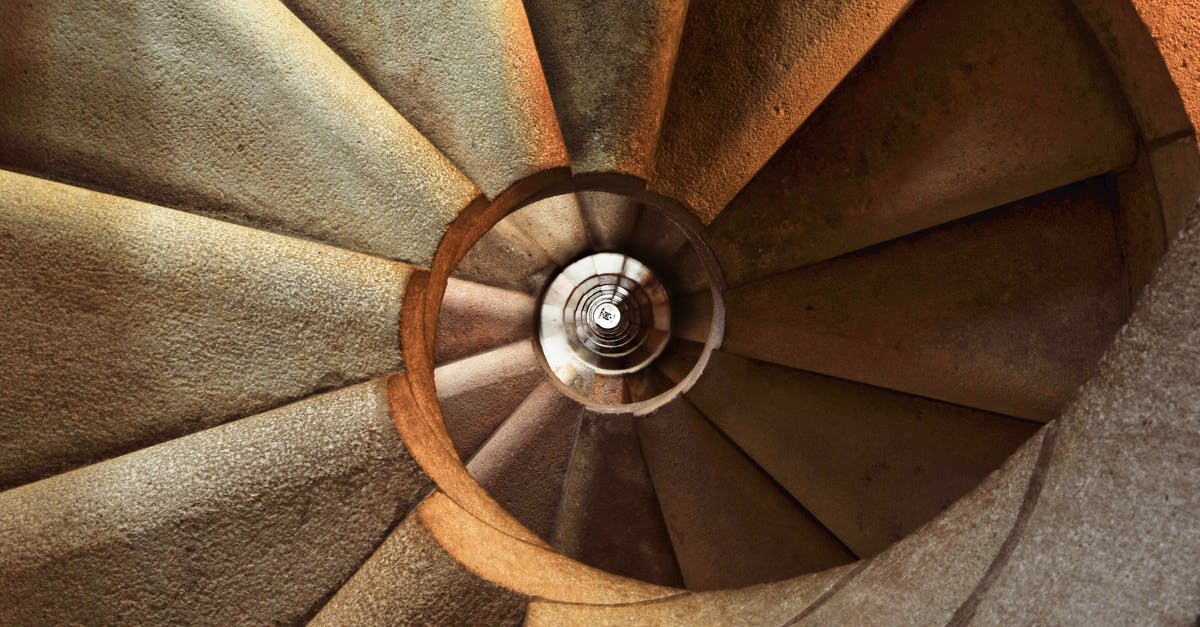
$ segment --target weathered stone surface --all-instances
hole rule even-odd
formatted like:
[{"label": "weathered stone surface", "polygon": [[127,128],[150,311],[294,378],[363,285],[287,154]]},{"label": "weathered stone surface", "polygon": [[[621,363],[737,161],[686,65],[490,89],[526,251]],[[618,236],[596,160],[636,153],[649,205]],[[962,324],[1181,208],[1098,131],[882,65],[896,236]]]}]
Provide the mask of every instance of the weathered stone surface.
[{"label": "weathered stone surface", "polygon": [[508,215],[505,219],[530,236],[559,268],[566,266],[589,249],[590,242],[579,204],[574,194],[561,194],[534,202]]},{"label": "weathered stone surface", "polygon": [[538,295],[554,272],[555,262],[536,240],[509,219],[503,219],[486,232],[472,246],[454,270],[453,277],[532,295]]},{"label": "weathered stone surface", "polygon": [[[1109,171],[1133,161],[1136,132],[1122,101],[1121,91],[1067,3],[1006,0],[981,4],[934,0],[915,4],[836,91],[781,148],[712,225],[707,235],[731,285],[829,258]],[[760,237],[769,223],[772,236]]]},{"label": "weathered stone surface", "polygon": [[1180,95],[1193,127],[1200,123],[1200,49],[1195,42],[1200,41],[1200,4],[1195,0],[1133,0],[1133,4],[1150,33],[1154,44],[1163,58]]},{"label": "weathered stone surface", "polygon": [[366,559],[398,519],[430,485],[408,455],[389,420],[384,384],[379,380],[320,396],[18,488],[0,494],[0,620],[6,624],[169,624],[291,623],[302,619]]},{"label": "weathered stone surface", "polygon": [[564,479],[577,429],[581,407],[546,381],[533,391],[529,396],[495,432],[466,466],[471,474],[510,514],[543,539],[550,540],[559,507]]},{"label": "weathered stone surface", "polygon": [[1168,625],[1193,623],[1200,600],[1196,549],[1200,539],[1200,403],[1196,364],[1200,362],[1200,329],[1195,322],[1200,303],[1200,206],[1192,212],[1183,236],[1174,243],[1132,317],[1101,364],[1100,373],[1083,388],[1078,399],[1059,422],[1061,431],[1046,475],[1045,486],[1024,532],[990,588],[983,590],[974,619],[982,623],[1028,622],[1145,623],[1149,618]]},{"label": "weathered stone surface", "polygon": [[445,552],[415,513],[406,519],[387,538],[378,549],[312,620],[311,625],[516,625],[521,623],[527,602],[522,595],[480,578],[468,570]]},{"label": "weathered stone surface", "polygon": [[965,497],[932,521],[870,561],[825,602],[807,611],[800,625],[862,624],[883,625],[946,625],[983,577],[1016,522],[1043,447],[1045,434],[1044,430],[1032,438],[1000,468]]},{"label": "weathered stone surface", "polygon": [[705,373],[686,396],[718,427],[860,557],[873,556],[920,527],[972,489],[1035,432],[1035,423],[898,393],[843,380],[741,358],[718,351],[714,352]]},{"label": "weathered stone surface", "polygon": [[399,345],[399,315],[409,268],[394,262],[0,170],[0,316],[5,322],[0,328],[0,434],[0,487],[11,486],[274,407],[311,394],[403,368]]},{"label": "weathered stone surface", "polygon": [[535,300],[527,294],[456,279],[451,276],[447,284],[438,321],[435,352],[435,361],[440,364],[473,355],[523,339],[532,338]]},{"label": "weathered stone surface", "polygon": [[226,1],[203,3],[175,0],[152,3],[122,4],[90,0],[53,0],[34,4],[6,3],[0,10],[0,19],[6,26],[0,34],[0,82],[0,164],[85,183],[128,196],[327,241],[353,249],[418,264],[428,264],[447,224],[479,193],[470,181],[283,5],[273,0]]},{"label": "weathered stone surface", "polygon": [[461,459],[468,460],[497,428],[513,413],[538,385],[547,380],[547,375],[537,360],[533,343],[527,339],[439,367],[435,371],[435,378],[442,414],[447,430]]},{"label": "weathered stone surface", "polygon": [[591,566],[617,574],[668,586],[681,587],[683,583],[649,473],[640,446],[633,416],[598,414],[584,411],[564,486],[559,518],[556,523],[553,546],[564,554]]},{"label": "weathered stone surface", "polygon": [[374,0],[282,0],[358,70],[397,110],[454,162],[492,198],[519,179],[543,170],[568,165],[566,152],[521,1],[465,2],[458,0],[430,0],[380,3]]},{"label": "weathered stone surface", "polygon": [[525,5],[575,172],[619,172],[645,178],[651,169],[688,0],[621,0],[599,3],[586,0],[528,0]]},{"label": "weathered stone surface", "polygon": [[686,204],[703,221],[709,223],[834,88],[909,4],[908,0],[818,0],[760,0],[736,2],[721,0],[693,0],[689,5],[649,188]]},{"label": "weathered stone surface", "polygon": [[584,220],[587,226],[592,249],[598,252],[609,251],[620,251],[625,249],[625,245],[631,238],[639,216],[640,208],[634,200],[627,196],[602,192],[580,192],[576,194]]},{"label": "weathered stone surface", "polygon": [[795,617],[846,577],[853,567],[848,565],[776,583],[752,586],[739,589],[686,594],[659,601],[635,604],[602,606],[535,601],[529,605],[526,624],[533,625],[781,625]]},{"label": "weathered stone surface", "polygon": [[777,580],[850,562],[854,558],[842,544],[695,410],[685,399],[679,398],[637,422],[643,450],[686,586],[694,591],[732,588]]},{"label": "weathered stone surface", "polygon": [[1096,363],[1127,314],[1129,295],[1112,219],[1114,200],[1103,179],[1092,179],[982,214],[728,291],[724,350],[741,355],[1004,414],[1043,421],[1054,418],[1094,370]]}]

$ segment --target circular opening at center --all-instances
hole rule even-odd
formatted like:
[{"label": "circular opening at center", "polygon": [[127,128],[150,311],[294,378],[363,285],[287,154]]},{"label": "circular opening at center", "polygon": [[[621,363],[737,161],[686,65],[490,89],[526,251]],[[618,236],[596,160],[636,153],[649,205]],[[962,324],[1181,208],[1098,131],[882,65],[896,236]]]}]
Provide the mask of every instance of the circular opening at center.
[{"label": "circular opening at center", "polygon": [[608,330],[614,329],[620,324],[621,318],[621,313],[619,308],[615,305],[609,302],[601,303],[593,312],[592,320],[595,325],[603,329]]}]

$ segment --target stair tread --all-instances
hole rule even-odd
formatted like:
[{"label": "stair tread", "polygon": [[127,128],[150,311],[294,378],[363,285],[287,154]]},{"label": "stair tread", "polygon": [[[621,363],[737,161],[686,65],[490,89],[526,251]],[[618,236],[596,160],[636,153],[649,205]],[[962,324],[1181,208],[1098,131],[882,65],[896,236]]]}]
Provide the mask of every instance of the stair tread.
[{"label": "stair tread", "polygon": [[420,3],[353,0],[283,0],[295,13],[355,67],[394,107],[492,198],[517,181],[542,170],[568,165],[566,153],[521,1],[517,0],[464,4],[455,0],[426,0]]},{"label": "stair tread", "polygon": [[439,315],[435,351],[435,361],[440,364],[478,354],[522,339],[531,338],[533,334],[532,323],[536,301],[528,294],[449,277]]},{"label": "stair tread", "polygon": [[269,0],[222,3],[167,2],[133,8],[94,0],[52,0],[34,5],[5,5],[0,20],[11,25],[0,40],[0,57],[38,60],[3,72],[8,86],[0,95],[0,164],[155,202],[337,244],[344,247],[420,265],[428,265],[447,225],[479,192],[464,175],[282,4]]},{"label": "stair tread", "polygon": [[489,437],[547,377],[535,355],[532,340],[513,343],[435,369],[435,380],[443,418],[460,459],[468,460]]},{"label": "stair tread", "polygon": [[723,348],[732,353],[1003,414],[1042,421],[1054,418],[1088,376],[1127,315],[1129,305],[1121,254],[1116,241],[1112,213],[1116,203],[1103,178],[1092,179],[868,249],[771,277],[726,292],[727,323]]},{"label": "stair tread", "polygon": [[575,172],[620,172],[645,178],[652,164],[675,57],[687,7],[687,1],[659,0],[620,0],[598,3],[585,0],[526,0],[525,5]]},{"label": "stair tread", "polygon": [[623,195],[594,191],[583,191],[576,194],[584,221],[587,227],[592,250],[599,252],[624,252],[626,245],[631,238],[638,219],[640,208],[632,198]]},{"label": "stair tread", "polygon": [[0,374],[0,432],[0,487],[11,486],[277,406],[315,393],[403,368],[397,325],[410,267],[379,258],[0,170],[0,282],[7,294],[0,348],[7,356]]},{"label": "stair tread", "polygon": [[719,351],[714,353],[704,374],[686,396],[716,425],[858,555],[870,558],[920,527],[973,488],[1036,431],[1038,424],[876,388],[865,385],[741,358]]},{"label": "stair tread", "polygon": [[430,485],[401,442],[389,418],[384,383],[377,379],[0,493],[0,578],[6,583],[0,618],[6,624],[99,622],[104,623],[268,623],[297,621],[351,574]]},{"label": "stair tread", "polygon": [[682,587],[683,583],[653,486],[640,448],[634,417],[628,414],[608,415],[584,412],[568,470],[553,543],[557,550],[588,565],[617,574],[667,586]]},{"label": "stair tread", "polygon": [[462,258],[453,272],[453,277],[532,295],[537,295],[552,275],[556,264],[547,251],[531,236],[513,222],[506,219],[500,221],[477,240]]},{"label": "stair tread", "polygon": [[690,590],[707,590],[739,587],[783,579],[853,561],[854,556],[828,531],[799,506],[779,486],[721,434],[682,397],[638,421],[638,433],[684,580]]},{"label": "stair tread", "polygon": [[710,222],[843,78],[908,5],[910,0],[881,0],[873,3],[854,0],[758,0],[739,2],[720,0],[692,0],[689,5],[649,188],[686,204],[703,222]]},{"label": "stair tread", "polygon": [[510,514],[541,538],[549,540],[552,535],[572,446],[577,430],[581,407],[546,381],[540,384],[530,395],[493,434],[467,465],[468,471]]},{"label": "stair tread", "polygon": [[[845,81],[753,178],[706,232],[731,285],[829,258],[1119,168],[1132,160],[1135,148],[1134,130],[1120,90],[1067,3],[1006,0],[977,5],[949,0],[927,0],[916,3]],[[778,224],[772,238],[758,238],[759,224]]]}]

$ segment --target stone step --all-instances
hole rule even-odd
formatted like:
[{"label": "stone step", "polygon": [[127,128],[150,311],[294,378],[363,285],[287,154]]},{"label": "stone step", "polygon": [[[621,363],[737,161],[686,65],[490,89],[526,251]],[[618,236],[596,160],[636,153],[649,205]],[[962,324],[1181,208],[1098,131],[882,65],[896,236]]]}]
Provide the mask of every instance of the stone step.
[{"label": "stone step", "polygon": [[1038,424],[729,355],[719,351],[713,354],[705,373],[686,395],[712,422],[862,558],[872,556],[916,530],[980,483],[1037,430]]},{"label": "stone step", "polygon": [[[1118,86],[1069,3],[1004,0],[976,6],[950,0],[927,0],[917,3],[744,188],[706,233],[731,285],[823,260],[1110,171],[1133,162],[1135,147],[1134,129]],[[769,239],[760,236],[764,223],[777,226]]]},{"label": "stone step", "polygon": [[464,3],[453,0],[427,0],[421,3],[306,0],[283,0],[297,15],[338,52],[409,121],[492,198],[517,181],[539,171],[568,165],[566,152],[521,0]]},{"label": "stone step", "polygon": [[1116,201],[1102,176],[887,243],[729,290],[726,294],[727,320],[724,349],[736,354],[1007,415],[1041,421],[1054,419],[1094,369],[1095,364],[1128,314],[1129,296],[1113,219]]},{"label": "stone step", "polygon": [[679,398],[638,421],[638,434],[686,587],[694,591],[740,587],[783,579],[851,562],[855,556],[836,538],[702,416],[685,398]]},{"label": "stone step", "polygon": [[448,432],[461,459],[470,459],[489,437],[525,400],[536,387],[547,379],[545,372],[537,360],[532,340],[523,340],[438,367],[435,371],[435,380],[443,418]]},{"label": "stone step", "polygon": [[584,411],[565,483],[559,517],[556,523],[553,546],[565,555],[589,565],[612,573],[668,586],[682,587],[683,582],[666,527],[640,446],[634,416],[626,414],[610,415]]},{"label": "stone step", "polygon": [[529,396],[493,434],[466,466],[471,476],[515,518],[540,537],[548,541],[552,536],[572,447],[578,428],[578,421],[582,408],[572,400],[564,396],[549,382],[545,380]]},{"label": "stone step", "polygon": [[395,524],[432,486],[408,454],[389,419],[384,382],[378,380],[330,393],[0,493],[0,621],[6,624],[153,623],[197,624],[294,623],[305,618],[367,559]]},{"label": "stone step", "polygon": [[687,4],[687,0],[612,0],[601,3],[584,0],[526,0],[525,5],[575,172],[620,172],[646,179],[652,165]]},{"label": "stone step", "polygon": [[685,203],[703,222],[710,222],[835,87],[906,8],[910,0],[750,0],[742,2],[719,0],[693,0],[689,4],[653,170],[649,179],[650,189]]},{"label": "stone step", "polygon": [[383,259],[10,172],[0,170],[0,291],[5,292],[0,340],[5,365],[0,374],[0,487],[8,487],[272,408],[309,395],[404,368],[399,346],[399,316],[410,267]]},{"label": "stone step", "polygon": [[472,183],[385,100],[282,4],[273,0],[220,3],[169,2],[132,7],[96,0],[51,0],[34,6],[7,4],[0,8],[0,22],[10,25],[0,43],[0,57],[31,60],[0,69],[6,87],[0,95],[0,165],[84,184],[122,195],[337,244],[347,248],[421,265],[428,265],[448,223],[480,193]]},{"label": "stone step", "polygon": [[535,299],[527,294],[449,277],[439,315],[435,351],[435,362],[441,364],[478,354],[523,339],[532,338]]}]

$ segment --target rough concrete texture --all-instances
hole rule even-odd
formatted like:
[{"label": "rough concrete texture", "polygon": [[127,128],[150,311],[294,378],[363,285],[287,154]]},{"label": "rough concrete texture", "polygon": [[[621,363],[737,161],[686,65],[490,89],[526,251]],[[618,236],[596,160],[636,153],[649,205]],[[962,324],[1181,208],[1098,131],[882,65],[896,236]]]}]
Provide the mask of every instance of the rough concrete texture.
[{"label": "rough concrete texture", "polygon": [[713,354],[703,376],[686,396],[721,430],[860,557],[873,556],[920,527],[976,486],[1035,432],[1037,424],[774,365],[743,359],[718,351]]},{"label": "rough concrete texture", "polygon": [[544,248],[531,236],[516,225],[515,221],[505,217],[480,237],[463,257],[453,273],[453,277],[505,289],[535,295],[539,293],[553,273],[556,264]]},{"label": "rough concrete texture", "polygon": [[669,586],[682,587],[683,582],[663,517],[640,446],[633,415],[604,415],[584,411],[566,478],[553,543],[554,547],[565,555],[589,565],[620,575]]},{"label": "rough concrete texture", "polygon": [[1133,4],[1149,32],[1178,90],[1193,127],[1200,123],[1200,46],[1195,45],[1200,39],[1200,3],[1196,0],[1133,0]]},{"label": "rough concrete texture", "polygon": [[448,280],[439,315],[434,361],[441,364],[473,355],[523,339],[532,338],[535,301],[530,295],[452,278]]},{"label": "rough concrete texture", "polygon": [[0,498],[0,624],[197,624],[290,623],[299,621],[354,572],[408,508],[415,504],[430,484],[406,452],[389,419],[384,384],[379,380],[333,392],[2,493]]},{"label": "rough concrete texture", "polygon": [[867,562],[821,605],[806,609],[807,614],[799,623],[804,625],[870,624],[875,625],[946,625],[983,577],[1018,520],[1022,505],[1027,496],[1036,465],[1043,450],[1045,434],[1043,429],[973,491],[937,518],[883,553]]},{"label": "rough concrete texture", "polygon": [[282,0],[371,83],[395,108],[455,163],[492,199],[517,180],[543,170],[568,165],[566,152],[521,0],[426,0],[382,3],[370,0]]},{"label": "rough concrete texture", "polygon": [[526,234],[540,246],[557,266],[564,267],[577,258],[590,248],[589,238],[577,199],[573,193],[562,194],[539,200],[508,215],[505,219]]},{"label": "rough concrete texture", "polygon": [[709,223],[834,88],[909,4],[908,0],[756,0],[741,2],[718,0],[693,0],[689,6],[649,188],[684,203],[704,222]]},{"label": "rough concrete texture", "polygon": [[1200,330],[1195,321],[1200,307],[1200,204],[1195,208],[1181,238],[1175,241],[1129,322],[1103,360],[1099,374],[1082,389],[1079,398],[1060,419],[1060,433],[1046,472],[1045,486],[1011,554],[1002,561],[994,584],[980,591],[975,620],[986,624],[1025,622],[1051,623],[1130,624],[1152,621],[1163,624],[1191,624],[1200,606],[1197,551],[1200,541],[1200,409],[1196,364],[1200,363]]},{"label": "rough concrete texture", "polygon": [[[1136,131],[1126,112],[1120,90],[1078,19],[1065,3],[1004,0],[980,4],[941,0],[917,2],[845,81],[753,178],[705,233],[731,285],[829,258],[1112,170],[1133,161]],[[775,225],[770,239],[759,236],[763,223]]]},{"label": "rough concrete texture", "polygon": [[456,451],[462,460],[468,460],[497,428],[529,395],[547,376],[536,357],[534,344],[530,339],[504,346],[439,367],[435,371],[435,380],[443,419]]},{"label": "rough concrete texture", "polygon": [[560,502],[564,479],[577,429],[581,407],[563,395],[549,382],[545,380],[529,396],[493,434],[466,466],[472,476],[514,517],[540,537],[548,541],[551,537]]},{"label": "rough concrete texture", "polygon": [[1004,414],[1043,421],[1054,418],[1094,370],[1095,364],[1127,315],[1129,295],[1112,219],[1114,200],[1103,178],[1089,180],[981,214],[726,292],[727,320],[724,348],[732,353]]},{"label": "rough concrete texture", "polygon": [[416,515],[410,515],[387,538],[377,550],[311,621],[310,625],[516,625],[521,623],[526,607],[524,596],[480,578],[469,571],[443,549]]},{"label": "rough concrete texture", "polygon": [[843,566],[781,582],[746,587],[739,589],[686,594],[659,601],[635,604],[602,606],[534,601],[529,606],[526,619],[528,625],[781,625],[795,617],[846,577],[852,566]]},{"label": "rough concrete texture", "polygon": [[690,590],[709,590],[739,587],[778,580],[847,563],[855,558],[840,542],[705,419],[682,397],[637,421],[644,455],[658,496],[685,583]]},{"label": "rough concrete texture", "polygon": [[125,195],[326,241],[357,250],[418,264],[428,264],[447,224],[478,194],[472,183],[284,6],[273,0],[223,0],[201,3],[178,0],[132,4],[83,0],[52,0],[35,4],[7,3],[0,10],[0,59],[0,164],[85,183]]},{"label": "rough concrete texture", "polygon": [[619,0],[600,3],[587,0],[527,0],[525,6],[575,172],[619,172],[647,179],[652,166],[688,0]]},{"label": "rough concrete texture", "polygon": [[394,262],[0,170],[0,318],[0,354],[5,355],[0,382],[0,487],[11,486],[264,410],[327,389],[402,368],[398,323],[409,268]]},{"label": "rough concrete texture", "polygon": [[583,218],[586,224],[592,249],[597,252],[623,250],[625,245],[630,239],[637,222],[640,209],[638,204],[632,198],[622,195],[596,191],[584,191],[576,194]]}]

